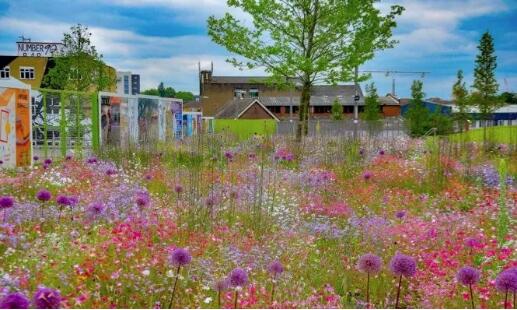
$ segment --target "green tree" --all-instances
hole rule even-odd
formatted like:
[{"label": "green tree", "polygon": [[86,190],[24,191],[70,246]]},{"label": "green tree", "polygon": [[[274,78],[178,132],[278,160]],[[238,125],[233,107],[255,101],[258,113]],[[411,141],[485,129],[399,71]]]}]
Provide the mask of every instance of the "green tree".
[{"label": "green tree", "polygon": [[62,42],[64,46],[63,50],[55,55],[53,60],[54,66],[50,69],[43,82],[44,87],[48,87],[54,89],[58,89],[78,91],[91,91],[108,90],[114,86],[116,82],[116,78],[115,71],[104,63],[102,59],[102,55],[98,53],[95,47],[91,42],[91,34],[86,26],[79,24],[70,28],[70,32],[64,34]]},{"label": "green tree", "polygon": [[431,127],[429,125],[430,114],[423,102],[425,95],[423,91],[423,82],[418,80],[414,80],[412,85],[411,90],[412,97],[409,104],[409,109],[406,115],[406,125],[409,131],[411,136],[421,136],[425,134]]},{"label": "green tree", "polygon": [[473,91],[471,98],[472,102],[479,110],[483,123],[483,133],[484,145],[486,142],[486,133],[487,121],[495,109],[501,106],[501,102],[497,95],[499,86],[495,76],[495,70],[497,67],[497,58],[495,55],[495,49],[492,37],[489,32],[485,32],[482,37],[478,46],[479,53],[477,55],[475,63]]},{"label": "green tree", "polygon": [[391,7],[390,12],[384,15],[375,6],[376,0],[362,0],[346,1],[322,0],[227,0],[229,6],[241,9],[250,15],[253,21],[253,27],[249,27],[227,12],[222,18],[208,17],[208,33],[214,42],[223,46],[229,51],[248,59],[243,61],[233,58],[228,61],[239,68],[250,68],[263,67],[270,77],[268,82],[281,86],[293,86],[290,82],[294,77],[302,84],[297,139],[307,134],[308,113],[312,86],[319,81],[334,84],[340,81],[354,81],[354,68],[373,58],[376,51],[393,47],[396,41],[391,39],[393,29],[396,25],[395,18],[403,12],[403,7],[396,5]]},{"label": "green tree", "polygon": [[191,92],[183,91],[180,91],[176,92],[175,98],[182,99],[185,101],[193,101],[195,98],[194,94]]},{"label": "green tree", "polygon": [[517,104],[517,95],[514,93],[507,92],[503,92],[499,97],[501,102],[509,104]]},{"label": "green tree", "polygon": [[140,94],[155,96],[171,98],[178,98],[177,95],[178,94],[173,87],[165,87],[163,82],[160,82],[160,83],[157,88],[153,88],[145,90]]},{"label": "green tree", "polygon": [[463,71],[459,70],[457,73],[457,80],[453,86],[452,91],[452,96],[455,103],[458,108],[458,112],[455,114],[455,118],[458,122],[459,127],[461,133],[465,129],[469,118],[468,112],[469,104],[468,96],[468,92],[464,78]]},{"label": "green tree", "polygon": [[365,101],[364,119],[368,121],[376,121],[380,119],[380,109],[379,98],[377,92],[377,90],[374,83],[372,82],[371,84],[366,86],[366,90],[367,94]]},{"label": "green tree", "polygon": [[334,120],[342,120],[343,116],[343,107],[340,103],[337,98],[333,101],[333,104],[331,108],[331,118]]}]

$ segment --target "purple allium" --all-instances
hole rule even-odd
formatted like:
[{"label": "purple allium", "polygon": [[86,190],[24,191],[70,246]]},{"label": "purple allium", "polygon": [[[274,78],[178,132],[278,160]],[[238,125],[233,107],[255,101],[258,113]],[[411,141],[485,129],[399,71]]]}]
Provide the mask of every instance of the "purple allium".
[{"label": "purple allium", "polygon": [[0,196],[0,209],[5,209],[10,208],[14,206],[14,202],[15,202],[13,197],[9,196]]},{"label": "purple allium", "polygon": [[97,216],[102,214],[106,208],[103,203],[98,202],[94,202],[89,205],[87,210],[90,215],[93,216]]},{"label": "purple allium", "polygon": [[183,188],[180,184],[176,184],[174,190],[177,194],[179,194],[183,192]]},{"label": "purple allium", "polygon": [[69,161],[70,160],[73,158],[72,155],[67,155],[65,158],[65,160]]},{"label": "purple allium", "polygon": [[4,163],[3,160],[0,160],[0,165],[2,165]]},{"label": "purple allium", "polygon": [[357,265],[357,269],[365,273],[374,274],[378,273],[381,269],[382,265],[382,261],[380,257],[371,253],[369,253],[362,255],[359,259]]},{"label": "purple allium", "polygon": [[361,148],[359,152],[359,155],[363,156],[365,153],[364,149]]},{"label": "purple allium", "polygon": [[365,180],[369,180],[373,175],[371,172],[367,171],[363,174],[364,181]]},{"label": "purple allium", "polygon": [[39,191],[38,191],[36,195],[36,197],[39,201],[44,202],[46,202],[50,200],[52,196],[50,192],[47,190],[43,189]]},{"label": "purple allium", "polygon": [[143,191],[136,194],[135,200],[136,204],[140,207],[144,207],[148,206],[150,202],[150,198],[148,193]]},{"label": "purple allium", "polygon": [[69,197],[68,197],[64,195],[58,195],[56,198],[56,203],[62,206],[67,206],[71,205],[71,201],[70,201]]},{"label": "purple allium", "polygon": [[280,261],[276,260],[272,262],[271,262],[268,267],[268,271],[274,276],[272,277],[276,277],[278,276],[284,272],[284,268]]},{"label": "purple allium", "polygon": [[94,164],[98,162],[98,160],[95,156],[91,156],[93,157],[89,157],[87,160],[87,163],[90,164]]},{"label": "purple allium", "polygon": [[42,168],[46,170],[47,169],[48,169],[50,165],[45,163],[45,164],[42,165]]},{"label": "purple allium", "polygon": [[255,153],[252,153],[248,154],[248,159],[251,160],[255,159],[256,158],[256,154]]},{"label": "purple allium", "polygon": [[192,258],[190,254],[186,249],[180,248],[175,248],[171,253],[170,257],[170,261],[173,265],[178,266],[184,266],[190,263]]},{"label": "purple allium", "polygon": [[456,276],[457,280],[462,284],[466,286],[473,285],[478,283],[480,278],[480,274],[479,270],[469,266],[465,266],[459,270]]},{"label": "purple allium", "polygon": [[234,157],[234,154],[230,151],[225,151],[224,155],[227,160],[232,161]]},{"label": "purple allium", "polygon": [[49,158],[44,160],[44,164],[48,166],[52,164],[53,160],[52,162],[52,159]]},{"label": "purple allium", "polygon": [[215,205],[215,201],[214,197],[210,196],[211,197],[207,197],[205,201],[206,206],[209,207],[213,207]]},{"label": "purple allium", "polygon": [[30,304],[29,300],[24,294],[20,293],[12,293],[5,296],[5,297],[0,300],[0,309],[28,309]]},{"label": "purple allium", "polygon": [[416,261],[412,257],[398,253],[391,259],[390,264],[390,269],[394,274],[398,276],[403,275],[401,276],[409,277],[413,276],[416,272]]},{"label": "purple allium", "polygon": [[105,173],[106,175],[111,176],[117,174],[117,171],[113,168],[108,168]]},{"label": "purple allium", "polygon": [[402,219],[404,216],[405,218],[406,212],[405,210],[400,210],[396,212],[395,215],[398,219]]},{"label": "purple allium", "polygon": [[33,299],[33,303],[36,308],[43,309],[60,309],[61,297],[59,291],[44,287],[40,287],[34,295]]},{"label": "purple allium", "polygon": [[40,160],[39,159],[39,156],[35,155],[34,157],[33,155],[33,160],[36,161]]},{"label": "purple allium", "polygon": [[508,291],[513,292],[517,292],[517,272],[516,268],[510,268],[500,273],[497,277],[495,283],[496,289],[502,292],[506,292]]},{"label": "purple allium", "polygon": [[385,151],[381,149],[379,152],[379,155],[385,155]]},{"label": "purple allium", "polygon": [[235,268],[237,269],[232,270],[229,276],[229,278],[231,286],[236,287],[242,287],[246,285],[248,281],[248,277],[247,272],[243,269],[239,268]]},{"label": "purple allium", "polygon": [[151,180],[152,179],[152,175],[151,174],[147,174],[144,176],[145,180]]},{"label": "purple allium", "polygon": [[76,206],[79,202],[79,198],[76,196],[70,196],[68,197],[69,203],[69,205],[72,206]]}]

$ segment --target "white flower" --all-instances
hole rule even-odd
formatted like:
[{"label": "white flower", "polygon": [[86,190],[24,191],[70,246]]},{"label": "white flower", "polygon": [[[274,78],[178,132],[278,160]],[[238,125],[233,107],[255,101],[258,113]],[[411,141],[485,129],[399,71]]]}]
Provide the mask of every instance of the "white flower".
[{"label": "white flower", "polygon": [[211,303],[212,302],[212,298],[210,297],[208,297],[204,299],[204,303],[207,304]]},{"label": "white flower", "polygon": [[168,270],[166,274],[167,277],[172,278],[174,275],[174,271],[172,270]]},{"label": "white flower", "polygon": [[143,272],[142,270],[142,274],[145,276],[149,276],[150,275],[150,271],[147,269],[146,268]]}]

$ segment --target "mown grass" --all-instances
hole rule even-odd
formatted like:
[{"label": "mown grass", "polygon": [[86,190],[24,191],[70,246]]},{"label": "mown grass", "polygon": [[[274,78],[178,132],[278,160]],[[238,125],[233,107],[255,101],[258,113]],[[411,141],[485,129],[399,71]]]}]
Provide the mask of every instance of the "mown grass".
[{"label": "mown grass", "polygon": [[[517,126],[503,126],[491,127],[487,128],[487,141],[494,143],[509,144],[517,144]],[[453,141],[460,142],[458,141],[475,142],[483,142],[483,128],[479,128],[477,129],[473,129],[463,133],[458,133],[450,135],[450,137]]]}]

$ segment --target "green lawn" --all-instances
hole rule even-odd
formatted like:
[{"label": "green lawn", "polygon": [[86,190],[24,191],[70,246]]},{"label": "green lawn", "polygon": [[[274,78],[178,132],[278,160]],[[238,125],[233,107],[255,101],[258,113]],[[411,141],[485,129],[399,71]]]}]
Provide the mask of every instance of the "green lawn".
[{"label": "green lawn", "polygon": [[216,119],[215,122],[215,132],[218,133],[225,132],[229,132],[235,135],[241,140],[246,139],[255,134],[262,135],[262,136],[271,135],[276,132],[276,121],[272,120],[242,120],[220,119]]},{"label": "green lawn", "polygon": [[[487,140],[490,142],[506,144],[517,144],[517,126],[505,126],[491,127],[487,128]],[[459,133],[451,135],[451,139],[459,141],[464,138],[469,142],[483,142],[483,128],[479,128],[477,129],[472,129],[467,132],[460,134]]]}]

